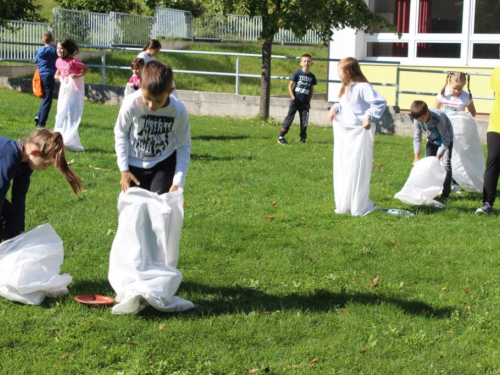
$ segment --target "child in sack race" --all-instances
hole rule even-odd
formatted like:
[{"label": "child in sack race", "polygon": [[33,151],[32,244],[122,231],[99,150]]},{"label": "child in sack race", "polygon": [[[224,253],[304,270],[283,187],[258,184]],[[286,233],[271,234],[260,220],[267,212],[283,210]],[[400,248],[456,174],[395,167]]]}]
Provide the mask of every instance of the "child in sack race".
[{"label": "child in sack race", "polygon": [[78,132],[79,126],[83,112],[85,90],[83,77],[90,72],[90,68],[80,61],[73,57],[80,52],[76,42],[68,38],[57,42],[57,53],[59,57],[56,63],[57,70],[55,74],[55,79],[60,79],[60,85],[56,117],[54,131],[61,133],[66,147],[74,151],[84,151]]},{"label": "child in sack race", "polygon": [[334,141],[334,192],[336,213],[350,213],[354,216],[363,216],[373,211],[374,206],[369,197],[371,175],[373,160],[373,147],[376,128],[371,126],[371,120],[382,117],[386,106],[386,101],[368,82],[355,58],[349,57],[343,59],[338,63],[337,72],[342,83],[339,95],[340,100],[332,106],[327,116],[328,121],[333,121]]}]

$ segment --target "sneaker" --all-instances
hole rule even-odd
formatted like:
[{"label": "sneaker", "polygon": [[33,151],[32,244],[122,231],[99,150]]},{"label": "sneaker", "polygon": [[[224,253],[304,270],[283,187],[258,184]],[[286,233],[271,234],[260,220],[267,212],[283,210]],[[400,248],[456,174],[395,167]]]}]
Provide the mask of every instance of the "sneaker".
[{"label": "sneaker", "polygon": [[40,120],[38,116],[35,116],[34,120],[36,127],[39,127]]},{"label": "sneaker", "polygon": [[306,139],[305,138],[301,138],[300,143],[301,144],[305,144],[306,143]]},{"label": "sneaker", "polygon": [[457,194],[462,194],[462,190],[460,189],[459,185],[455,184],[453,184],[451,190]]},{"label": "sneaker", "polygon": [[485,215],[486,215],[492,212],[493,208],[491,204],[487,202],[484,202],[483,206],[479,208],[475,211],[476,214]]},{"label": "sneaker", "polygon": [[282,145],[288,145],[288,143],[284,137],[279,137],[278,139],[278,143]]}]

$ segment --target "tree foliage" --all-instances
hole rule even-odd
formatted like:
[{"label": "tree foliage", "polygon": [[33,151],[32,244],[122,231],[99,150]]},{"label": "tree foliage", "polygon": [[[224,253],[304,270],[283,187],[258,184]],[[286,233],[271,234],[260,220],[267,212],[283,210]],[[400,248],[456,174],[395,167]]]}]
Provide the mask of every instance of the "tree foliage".
[{"label": "tree foliage", "polygon": [[101,13],[108,13],[112,11],[116,12],[129,13],[140,13],[141,9],[139,4],[136,0],[55,0],[62,8],[67,9],[86,11]]},{"label": "tree foliage", "polygon": [[8,20],[28,21],[35,22],[47,22],[47,20],[40,16],[40,12],[43,6],[34,4],[34,0],[0,0],[0,26],[6,26]]},{"label": "tree foliage", "polygon": [[206,9],[204,5],[200,1],[192,0],[144,0],[145,5],[153,12],[156,7],[162,7],[187,11],[190,11],[195,18],[200,17],[204,13]]},{"label": "tree foliage", "polygon": [[269,115],[270,80],[271,72],[271,53],[274,36],[280,28],[290,29],[298,37],[303,37],[309,29],[315,29],[320,35],[324,44],[328,44],[333,35],[335,29],[350,28],[371,33],[372,27],[387,28],[392,31],[396,32],[396,27],[381,16],[370,11],[365,0],[213,0],[210,5],[212,11],[226,14],[235,12],[262,17],[263,30],[261,35],[262,39],[262,67],[260,115],[266,119]]}]

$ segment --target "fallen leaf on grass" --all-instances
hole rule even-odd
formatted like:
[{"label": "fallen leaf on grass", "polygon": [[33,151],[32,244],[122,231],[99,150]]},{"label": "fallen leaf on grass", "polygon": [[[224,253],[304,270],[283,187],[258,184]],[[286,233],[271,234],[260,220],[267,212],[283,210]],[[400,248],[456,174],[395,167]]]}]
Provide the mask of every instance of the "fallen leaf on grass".
[{"label": "fallen leaf on grass", "polygon": [[470,289],[469,291],[469,288],[468,288],[464,289],[465,294],[466,293],[469,293]]},{"label": "fallen leaf on grass", "polygon": [[378,280],[379,276],[377,275],[372,281],[371,279],[371,284],[373,288],[377,288],[378,286]]},{"label": "fallen leaf on grass", "polygon": [[160,324],[157,330],[160,331],[165,327],[165,323],[161,323],[163,324]]},{"label": "fallen leaf on grass", "polygon": [[361,351],[360,349],[360,354],[363,355],[367,352],[365,351],[367,350],[363,349]]},{"label": "fallen leaf on grass", "polygon": [[308,369],[309,369],[313,366],[319,361],[317,360],[319,359],[315,358],[309,363]]},{"label": "fallen leaf on grass", "polygon": [[126,346],[127,345],[131,345],[136,346],[137,344],[135,342],[125,341]]},{"label": "fallen leaf on grass", "polygon": [[56,301],[56,307],[59,307],[60,306],[59,302]]},{"label": "fallen leaf on grass", "polygon": [[256,368],[252,369],[245,369],[246,372],[252,374],[256,373],[260,370]]},{"label": "fallen leaf on grass", "polygon": [[290,365],[286,367],[289,369],[298,369],[301,367],[298,365]]},{"label": "fallen leaf on grass", "polygon": [[277,205],[277,202],[275,201],[270,204],[274,207]]},{"label": "fallen leaf on grass", "polygon": [[149,360],[152,360],[153,358],[153,353],[151,353],[148,357]]},{"label": "fallen leaf on grass", "polygon": [[68,357],[69,353],[67,352],[61,357],[61,361],[66,359]]},{"label": "fallen leaf on grass", "polygon": [[471,312],[472,310],[473,309],[469,306],[466,307],[467,311]]},{"label": "fallen leaf on grass", "polygon": [[267,216],[269,220],[270,221],[272,222],[275,218],[275,216],[270,215]]},{"label": "fallen leaf on grass", "polygon": [[64,336],[60,333],[57,333],[57,336],[62,339],[63,337]]}]

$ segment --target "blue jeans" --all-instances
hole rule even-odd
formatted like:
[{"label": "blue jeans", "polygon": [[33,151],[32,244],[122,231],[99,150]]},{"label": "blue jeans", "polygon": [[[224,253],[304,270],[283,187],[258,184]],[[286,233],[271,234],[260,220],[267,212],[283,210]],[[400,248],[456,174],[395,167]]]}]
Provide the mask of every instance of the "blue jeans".
[{"label": "blue jeans", "polygon": [[[451,158],[453,146],[453,142],[451,142],[448,148],[444,150],[441,158],[442,164],[445,168],[446,174],[441,195],[444,198],[449,197],[451,188],[452,174],[451,162]],[[426,142],[426,156],[436,156],[438,150],[440,146]]]},{"label": "blue jeans", "polygon": [[42,75],[41,79],[43,91],[43,95],[39,110],[36,116],[39,118],[39,126],[45,127],[49,114],[52,104],[52,100],[55,83],[54,75]]}]

